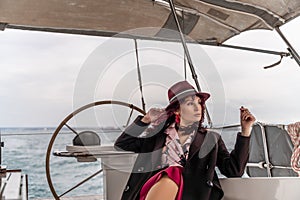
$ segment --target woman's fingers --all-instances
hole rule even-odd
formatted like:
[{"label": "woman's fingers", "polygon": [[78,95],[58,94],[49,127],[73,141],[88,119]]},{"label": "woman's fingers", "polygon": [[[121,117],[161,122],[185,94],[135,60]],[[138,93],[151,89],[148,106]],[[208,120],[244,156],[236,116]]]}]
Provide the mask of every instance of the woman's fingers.
[{"label": "woman's fingers", "polygon": [[253,115],[250,113],[246,113],[245,115],[244,113],[243,120],[247,121],[250,120],[248,121],[253,121],[255,119]]},{"label": "woman's fingers", "polygon": [[240,109],[240,116],[241,120],[242,134],[244,136],[250,136],[251,132],[251,128],[254,123],[256,119],[255,118],[250,111],[246,108],[244,108],[243,105]]},{"label": "woman's fingers", "polygon": [[165,112],[165,110],[161,108],[152,108],[149,110],[149,114],[152,122],[153,121],[154,121]]},{"label": "woman's fingers", "polygon": [[152,115],[157,115],[161,114],[164,110],[165,109],[156,108],[152,108],[151,107],[150,112]]},{"label": "woman's fingers", "polygon": [[142,121],[146,123],[150,123],[155,121],[161,116],[165,113],[165,110],[161,108],[151,108],[142,119]]},{"label": "woman's fingers", "polygon": [[243,107],[243,105],[240,109],[241,115],[241,119],[245,121],[255,121],[255,118],[250,111],[246,108]]},{"label": "woman's fingers", "polygon": [[242,114],[242,119],[245,120],[247,120],[250,116],[251,118],[251,113],[248,111],[244,111]]}]

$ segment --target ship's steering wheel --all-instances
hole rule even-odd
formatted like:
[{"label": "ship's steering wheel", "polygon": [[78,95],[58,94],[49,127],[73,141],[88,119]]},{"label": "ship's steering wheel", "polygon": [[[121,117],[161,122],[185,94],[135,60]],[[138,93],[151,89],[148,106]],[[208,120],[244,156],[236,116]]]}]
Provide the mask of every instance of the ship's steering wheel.
[{"label": "ship's steering wheel", "polygon": [[[98,106],[103,105],[112,104],[121,106],[126,107],[131,110],[126,125],[128,125],[133,112],[134,111],[136,111],[144,115],[145,113],[143,110],[132,104],[125,103],[120,101],[106,100],[104,101],[99,101],[91,103],[81,107],[68,115],[60,124],[56,129],[52,136],[48,145],[46,156],[46,175],[48,184],[51,191],[55,199],[59,199],[70,191],[71,191],[77,187],[84,183],[91,178],[102,172],[102,169],[91,176],[87,178],[62,194],[58,195],[52,181],[50,170],[50,159],[51,155],[54,155],[50,152],[54,151],[52,149],[55,141],[62,128],[65,126],[74,132],[74,129],[73,129],[66,123],[70,120],[75,116],[81,112],[86,110],[87,109]],[[63,156],[66,157],[71,157],[69,156]]]}]

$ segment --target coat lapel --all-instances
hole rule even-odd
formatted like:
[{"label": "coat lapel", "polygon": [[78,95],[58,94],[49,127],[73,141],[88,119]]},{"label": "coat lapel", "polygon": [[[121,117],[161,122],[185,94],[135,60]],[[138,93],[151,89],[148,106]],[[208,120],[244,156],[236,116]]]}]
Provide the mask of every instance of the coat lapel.
[{"label": "coat lapel", "polygon": [[202,145],[207,132],[206,129],[204,132],[203,130],[201,131],[202,130],[198,131],[192,143],[191,142],[190,150],[189,154],[188,159],[189,160],[199,151]]},{"label": "coat lapel", "polygon": [[152,158],[151,162],[152,160],[152,165],[155,169],[157,166],[155,166],[159,164],[161,159],[161,155],[162,149],[164,145],[166,140],[166,136],[164,132],[161,133],[160,132],[155,141],[154,149],[152,153],[151,160]]}]

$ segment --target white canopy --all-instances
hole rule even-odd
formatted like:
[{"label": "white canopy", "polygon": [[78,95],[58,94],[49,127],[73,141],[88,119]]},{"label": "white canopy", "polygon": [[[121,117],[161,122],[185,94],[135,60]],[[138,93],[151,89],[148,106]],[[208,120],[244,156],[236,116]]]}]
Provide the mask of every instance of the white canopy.
[{"label": "white canopy", "polygon": [[[19,0],[15,1],[9,0],[0,0],[0,28],[11,28],[48,31],[107,36],[111,36],[115,34],[133,29],[145,27],[156,27],[177,30],[172,14],[170,10],[168,0]],[[175,7],[184,33],[197,41],[206,42],[222,43],[229,38],[244,31],[255,29],[272,29],[277,26],[280,26],[298,16],[300,12],[300,0],[174,0]],[[134,32],[128,37],[134,37],[138,36],[156,38],[169,38],[162,29],[153,29],[157,31]]]}]

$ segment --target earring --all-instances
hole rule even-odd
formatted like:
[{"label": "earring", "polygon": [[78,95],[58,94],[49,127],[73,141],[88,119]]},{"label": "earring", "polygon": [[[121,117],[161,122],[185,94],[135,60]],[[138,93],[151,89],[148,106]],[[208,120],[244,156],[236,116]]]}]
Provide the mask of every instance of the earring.
[{"label": "earring", "polygon": [[180,124],[180,114],[179,113],[175,113],[175,120],[176,124]]}]

